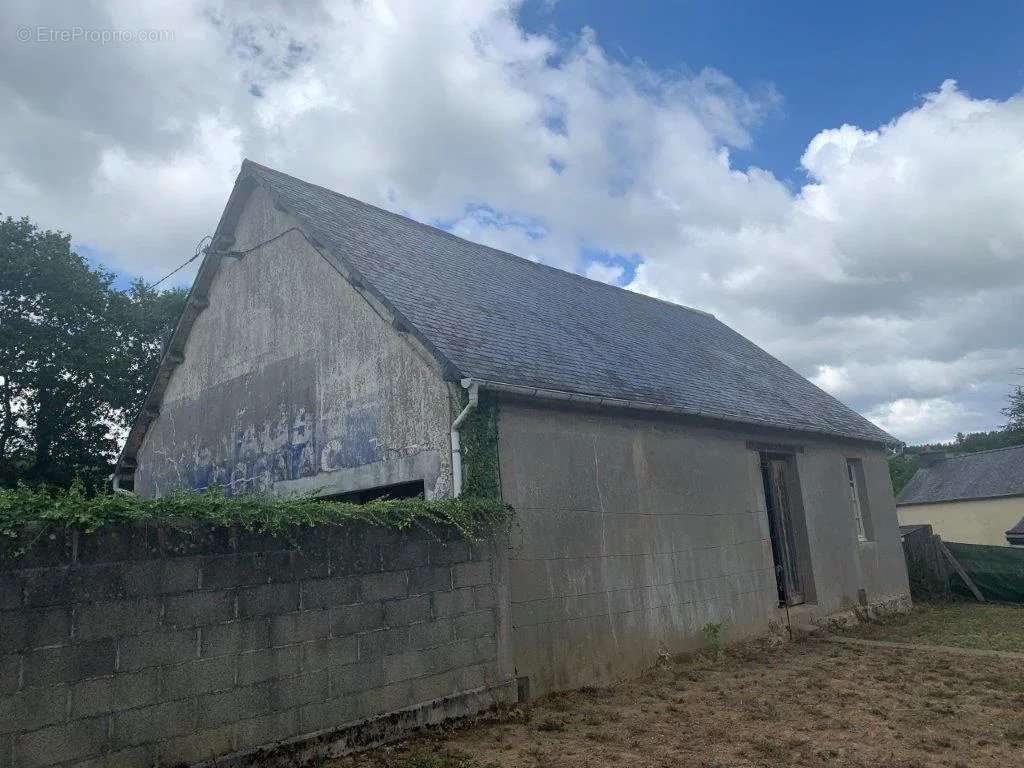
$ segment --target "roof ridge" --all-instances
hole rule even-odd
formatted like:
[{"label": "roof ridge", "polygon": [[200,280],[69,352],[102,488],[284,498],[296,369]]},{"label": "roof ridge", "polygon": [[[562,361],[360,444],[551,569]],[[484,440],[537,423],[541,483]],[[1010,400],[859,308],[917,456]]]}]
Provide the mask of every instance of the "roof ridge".
[{"label": "roof ridge", "polygon": [[947,457],[946,461],[954,459],[961,459],[970,457],[980,455],[1010,450],[1024,450],[1024,443],[1015,445],[1005,446],[958,454]]},{"label": "roof ridge", "polygon": [[318,184],[313,183],[246,158],[243,158],[242,170],[250,165],[258,170],[286,178],[343,199],[360,207],[370,209],[412,224],[418,227],[454,240],[459,243],[485,249],[502,258],[519,262],[556,273],[562,278],[566,277],[598,285],[606,290],[619,291],[641,300],[657,302],[678,309],[704,315],[718,320],[712,312],[629,289],[625,287],[614,285],[568,270],[553,266],[459,236],[442,228],[418,220],[410,216],[368,203]]}]

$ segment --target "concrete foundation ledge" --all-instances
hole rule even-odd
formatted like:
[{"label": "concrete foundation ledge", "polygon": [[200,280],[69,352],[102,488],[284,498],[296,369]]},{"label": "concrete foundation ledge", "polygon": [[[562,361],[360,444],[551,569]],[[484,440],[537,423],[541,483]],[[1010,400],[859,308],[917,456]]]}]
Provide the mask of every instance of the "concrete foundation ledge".
[{"label": "concrete foundation ledge", "polygon": [[[800,631],[805,634],[809,634],[819,630],[829,630],[853,626],[864,621],[880,618],[890,615],[908,612],[914,607],[909,593],[899,593],[874,600],[866,606],[860,606],[835,612],[815,618],[808,624],[800,625]],[[794,622],[794,629],[798,628]]]},{"label": "concrete foundation ledge", "polygon": [[445,697],[394,712],[277,742],[271,745],[251,749],[192,764],[190,768],[244,768],[252,765],[261,768],[297,768],[317,766],[323,761],[397,740],[421,728],[477,714],[497,705],[517,701],[516,681],[510,680],[495,686],[485,687]]}]

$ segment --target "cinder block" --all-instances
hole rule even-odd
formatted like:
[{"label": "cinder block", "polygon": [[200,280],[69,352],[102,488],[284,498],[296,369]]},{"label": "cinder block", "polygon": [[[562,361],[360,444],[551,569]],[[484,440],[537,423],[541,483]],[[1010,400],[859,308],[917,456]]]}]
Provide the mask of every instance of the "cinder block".
[{"label": "cinder block", "polygon": [[155,703],[160,695],[159,680],[156,668],[152,668],[136,673],[127,673],[85,680],[70,687],[70,712],[73,719],[98,715],[103,713],[126,710]]},{"label": "cinder block", "polygon": [[283,583],[281,584],[271,584],[255,587],[241,588],[238,593],[238,618],[245,618],[292,612],[299,610],[299,587],[297,583]]},{"label": "cinder block", "polygon": [[495,630],[495,619],[493,610],[483,610],[461,615],[453,619],[455,636],[460,639],[471,639],[481,635],[492,634]]},{"label": "cinder block", "polygon": [[473,587],[475,598],[475,604],[478,609],[493,608],[497,603],[495,586],[491,584]]},{"label": "cinder block", "polygon": [[0,613],[0,653],[6,653],[70,642],[71,633],[71,610],[68,606],[37,610],[20,610]]},{"label": "cinder block", "polygon": [[338,546],[332,556],[332,566],[335,574],[363,574],[383,570],[382,557],[382,548],[380,542],[369,536],[370,530],[364,527],[358,527],[350,526],[347,532],[347,537],[337,542]]},{"label": "cinder block", "polygon": [[290,676],[298,674],[302,668],[302,645],[292,645],[286,647],[255,651],[237,655],[237,681],[239,685],[247,685],[271,679]]},{"label": "cinder block", "polygon": [[338,606],[353,604],[359,601],[359,578],[350,576],[341,576],[332,578],[307,581],[302,582],[300,586],[301,592],[302,606],[304,610],[332,608]]},{"label": "cinder block", "polygon": [[385,570],[391,571],[424,566],[428,563],[428,544],[425,540],[416,538],[410,534],[393,536],[391,541],[384,543],[382,549],[383,566]]},{"label": "cinder block", "polygon": [[412,702],[420,704],[443,698],[458,692],[458,681],[456,673],[450,671],[417,679],[412,681]]},{"label": "cinder block", "polygon": [[384,626],[384,610],[381,602],[371,602],[331,609],[332,633],[336,636],[340,636],[352,634],[362,631],[377,629]]},{"label": "cinder block", "polygon": [[408,628],[403,626],[390,629],[378,630],[358,635],[358,642],[359,648],[358,657],[361,662],[378,658],[382,656],[405,652],[408,648]]},{"label": "cinder block", "polygon": [[247,554],[209,557],[202,560],[202,589],[221,589],[239,586],[289,582],[295,580],[292,558],[292,553],[288,551],[272,551]]},{"label": "cinder block", "polygon": [[473,588],[454,589],[452,592],[438,592],[431,595],[433,616],[437,618],[453,616],[472,611],[477,607]]},{"label": "cinder block", "polygon": [[170,700],[189,697],[199,694],[229,689],[235,684],[235,663],[233,657],[217,657],[192,661],[163,669],[163,697]]},{"label": "cinder block", "polygon": [[468,543],[462,539],[450,541],[431,541],[429,547],[429,564],[434,565],[442,565],[466,562],[470,556]]},{"label": "cinder block", "polygon": [[453,574],[454,586],[457,588],[478,586],[479,585],[491,583],[491,564],[488,560],[478,562],[469,562],[456,564],[453,568]]},{"label": "cinder block", "polygon": [[102,640],[66,646],[40,649],[27,653],[24,659],[23,678],[25,687],[39,687],[74,682],[87,678],[113,674],[116,656],[114,640]]},{"label": "cinder block", "polygon": [[447,643],[454,639],[454,631],[452,619],[445,618],[409,626],[409,650],[426,648]]},{"label": "cinder block", "polygon": [[121,600],[82,604],[77,607],[75,637],[81,640],[89,640],[109,637],[135,635],[153,631],[161,625],[161,601],[155,598],[132,600]]},{"label": "cinder block", "polygon": [[159,744],[159,753],[160,765],[174,766],[187,765],[195,762],[209,760],[232,751],[234,730],[232,726],[222,726],[202,730],[198,732],[166,739]]},{"label": "cinder block", "polygon": [[261,618],[252,620],[238,621],[222,624],[201,627],[201,655],[206,658],[228,654],[235,654],[269,647],[269,620]]},{"label": "cinder block", "polygon": [[364,600],[368,601],[388,599],[407,596],[408,592],[408,571],[391,571],[380,573],[362,575],[361,581],[361,594]]},{"label": "cinder block", "polygon": [[15,736],[13,740],[13,764],[19,768],[41,768],[75,760],[80,760],[101,753],[107,745],[106,718],[95,718],[46,728]]},{"label": "cinder block", "polygon": [[334,728],[361,720],[370,714],[366,694],[350,694],[322,702],[317,702],[304,706],[298,710],[299,733],[307,733]]},{"label": "cinder block", "polygon": [[0,656],[0,696],[4,696],[9,695],[17,691],[21,686],[21,680],[22,658],[20,654],[9,654],[11,655]]},{"label": "cinder block", "polygon": [[73,768],[152,768],[160,763],[156,744],[148,744],[104,753],[73,764]]},{"label": "cinder block", "polygon": [[47,568],[22,572],[25,605],[30,607],[121,599],[125,596],[123,563]]},{"label": "cinder block", "polygon": [[457,676],[458,686],[460,691],[468,691],[475,690],[486,687],[496,680],[497,676],[492,665],[488,664],[480,664],[457,670]]},{"label": "cinder block", "polygon": [[452,572],[449,566],[429,566],[410,570],[409,593],[415,595],[441,591],[450,591],[452,587]]},{"label": "cinder block", "polygon": [[431,614],[431,599],[429,595],[420,596],[386,602],[384,606],[385,616],[385,624],[391,627],[404,625],[429,619]]},{"label": "cinder block", "polygon": [[67,688],[61,685],[22,691],[11,696],[0,698],[0,734],[29,731],[64,720],[67,707]]},{"label": "cinder block", "polygon": [[198,657],[199,645],[199,634],[197,629],[183,630],[151,633],[118,640],[118,672],[129,672],[152,666],[166,666],[184,662]]},{"label": "cinder block", "polygon": [[21,573],[24,602],[27,607],[35,607],[74,602],[68,592],[70,566],[61,566],[28,570]]},{"label": "cinder block", "polygon": [[270,688],[266,682],[222,692],[207,694],[199,698],[198,723],[200,728],[207,728],[218,725],[246,720],[269,713],[271,709]]},{"label": "cinder block", "polygon": [[457,642],[442,646],[438,646],[421,652],[425,659],[425,672],[429,675],[467,666],[474,663],[476,654],[476,644],[472,641],[457,641]]},{"label": "cinder block", "polygon": [[376,715],[394,712],[408,707],[412,696],[411,682],[406,681],[389,685],[369,691],[364,694],[368,714]]},{"label": "cinder block", "polygon": [[22,585],[20,577],[15,573],[0,573],[0,610],[12,610],[20,607],[22,602]]},{"label": "cinder block", "polygon": [[326,610],[309,610],[301,612],[270,617],[270,633],[272,646],[280,646],[330,637],[332,624],[330,612]]},{"label": "cinder block", "polygon": [[329,551],[321,548],[301,551],[293,550],[291,554],[291,578],[295,580],[316,580],[325,579],[331,575],[331,560]]},{"label": "cinder block", "polygon": [[328,699],[330,695],[330,686],[329,675],[324,674],[322,670],[285,678],[277,678],[268,682],[270,694],[270,706],[272,710],[277,712],[291,710],[315,701]]},{"label": "cinder block", "polygon": [[346,637],[339,637],[306,643],[301,646],[303,652],[302,667],[303,671],[310,671],[344,665],[358,661],[358,649],[356,637],[350,636]]},{"label": "cinder block", "polygon": [[237,723],[232,726],[235,734],[235,740],[234,749],[241,750],[267,745],[303,733],[299,728],[299,709],[290,711],[270,713],[271,714]]},{"label": "cinder block", "polygon": [[167,559],[172,560],[195,555],[208,556],[231,553],[235,550],[235,529],[221,525],[193,521],[185,525],[170,525],[161,527],[160,532],[162,538],[161,551]]},{"label": "cinder block", "polygon": [[489,662],[494,660],[497,655],[497,647],[495,635],[486,635],[477,638],[474,642],[474,652],[472,660],[474,663]]},{"label": "cinder block", "polygon": [[193,592],[165,598],[165,622],[172,627],[181,628],[220,623],[233,619],[235,611],[235,595],[233,591],[211,591]]},{"label": "cinder block", "polygon": [[428,675],[431,671],[429,658],[425,651],[410,651],[405,653],[383,658],[383,664],[385,683],[389,684]]},{"label": "cinder block", "polygon": [[477,541],[469,542],[469,556],[471,560],[478,561],[489,561],[494,557],[495,551],[492,540],[486,540],[482,541]]},{"label": "cinder block", "polygon": [[116,713],[113,719],[113,742],[116,747],[136,745],[194,732],[196,727],[196,712],[193,699],[184,699]]},{"label": "cinder block", "polygon": [[381,658],[370,662],[365,662],[361,660],[357,663],[331,668],[329,672],[331,697],[336,697],[347,694],[378,688],[384,685],[384,674],[383,663]]},{"label": "cinder block", "polygon": [[124,579],[125,591],[128,596],[159,596],[194,591],[199,588],[200,563],[198,557],[185,558],[148,560],[124,564]]},{"label": "cinder block", "polygon": [[159,544],[156,526],[148,523],[138,523],[104,527],[92,532],[78,532],[77,563],[106,563],[155,558],[159,556]]}]

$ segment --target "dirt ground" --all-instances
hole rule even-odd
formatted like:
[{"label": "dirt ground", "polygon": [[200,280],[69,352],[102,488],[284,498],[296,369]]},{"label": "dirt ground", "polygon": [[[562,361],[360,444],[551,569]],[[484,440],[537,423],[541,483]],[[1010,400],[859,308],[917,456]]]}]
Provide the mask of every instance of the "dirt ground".
[{"label": "dirt ground", "polygon": [[431,729],[406,741],[329,763],[332,768],[472,768],[524,766],[564,766],[601,768],[643,766],[718,768],[746,766],[832,766],[985,768],[1024,765],[1024,661],[867,647],[848,647],[811,639],[782,647],[754,644],[728,650],[724,654],[664,661],[641,678],[606,689],[592,689],[557,695],[460,724]]}]

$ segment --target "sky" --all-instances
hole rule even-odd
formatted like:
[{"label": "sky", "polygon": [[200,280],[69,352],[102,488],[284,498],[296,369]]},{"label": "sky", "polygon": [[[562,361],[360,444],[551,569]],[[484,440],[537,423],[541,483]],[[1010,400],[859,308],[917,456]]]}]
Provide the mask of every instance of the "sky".
[{"label": "sky", "polygon": [[0,0],[7,40],[0,53],[0,215],[28,216],[43,226],[70,232],[78,252],[117,271],[121,285],[136,275],[154,281],[190,256],[201,238],[213,231],[244,157],[520,255],[712,313],[901,439],[913,444],[999,426],[1009,387],[1024,379],[1024,194],[1024,65],[1018,41],[1024,15],[1021,4],[986,2],[983,14],[962,3],[636,2],[445,0],[176,1],[98,0],[71,4]]}]

